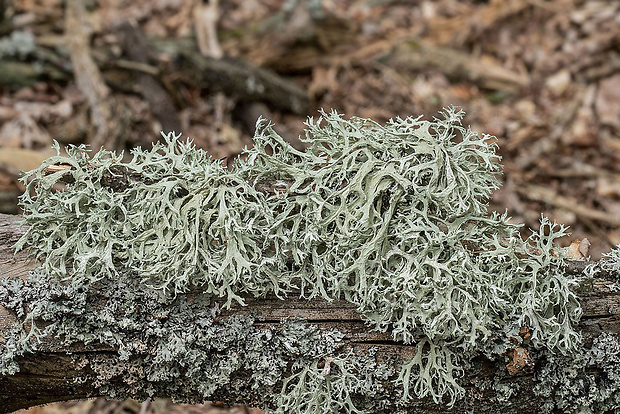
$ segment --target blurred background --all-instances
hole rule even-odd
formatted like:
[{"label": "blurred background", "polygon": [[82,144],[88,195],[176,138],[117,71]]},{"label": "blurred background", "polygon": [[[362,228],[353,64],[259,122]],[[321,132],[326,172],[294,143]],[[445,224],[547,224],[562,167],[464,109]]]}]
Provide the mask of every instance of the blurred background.
[{"label": "blurred background", "polygon": [[[136,146],[147,146],[160,138],[160,130],[180,132],[217,157],[229,162],[251,143],[254,125],[260,115],[272,120],[281,136],[299,148],[304,120],[322,108],[384,122],[391,117],[423,114],[430,119],[445,106],[458,105],[468,112],[464,122],[476,130],[496,136],[505,168],[503,188],[494,194],[492,208],[502,212],[507,209],[514,221],[536,229],[541,213],[572,227],[572,239],[589,239],[594,260],[620,242],[620,2],[573,0],[490,0],[486,1],[340,0],[6,0],[0,3],[0,212],[18,214],[17,197],[23,189],[18,180],[20,170],[33,169],[52,153],[52,141],[126,151]],[[143,402],[90,400],[34,408],[19,414],[222,413],[230,411],[214,402],[199,406],[174,405],[166,399]],[[232,407],[231,413],[259,413],[244,407]]]}]

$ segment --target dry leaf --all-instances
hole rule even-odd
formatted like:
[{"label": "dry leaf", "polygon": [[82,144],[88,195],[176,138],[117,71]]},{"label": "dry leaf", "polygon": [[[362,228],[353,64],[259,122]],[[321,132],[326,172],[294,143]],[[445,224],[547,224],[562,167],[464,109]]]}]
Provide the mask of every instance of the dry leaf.
[{"label": "dry leaf", "polygon": [[569,246],[566,251],[567,255],[567,259],[572,260],[583,260],[588,257],[589,249],[591,245],[590,241],[586,237],[582,240],[578,239],[573,240]]},{"label": "dry leaf", "polygon": [[508,353],[512,360],[506,365],[506,367],[510,375],[515,375],[523,371],[528,371],[533,368],[534,364],[528,352],[525,348],[517,347]]}]

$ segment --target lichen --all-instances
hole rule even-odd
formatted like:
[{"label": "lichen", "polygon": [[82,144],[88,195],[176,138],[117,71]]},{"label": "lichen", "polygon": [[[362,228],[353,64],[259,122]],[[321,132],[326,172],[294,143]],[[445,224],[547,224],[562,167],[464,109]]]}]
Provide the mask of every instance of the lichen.
[{"label": "lichen", "polygon": [[17,30],[11,32],[10,36],[0,37],[0,57],[10,56],[9,57],[15,56],[22,59],[33,53],[36,49],[36,44],[34,35],[31,33]]},{"label": "lichen", "polygon": [[359,357],[350,352],[341,356],[329,357],[321,361],[315,360],[309,364],[305,361],[298,361],[292,367],[294,374],[284,380],[281,392],[277,401],[278,406],[277,413],[288,413],[311,414],[322,412],[329,413],[345,412],[350,413],[364,413],[369,411],[358,409],[353,397],[362,395],[368,400],[377,402],[375,411],[381,409],[386,397],[382,382],[387,382],[394,372],[393,368],[385,364],[377,364],[374,358],[374,351],[367,356]]},{"label": "lichen", "polygon": [[541,366],[536,375],[538,382],[534,389],[535,394],[548,398],[543,408],[545,412],[553,412],[557,410],[574,413],[594,413],[617,412],[620,408],[620,339],[616,334],[603,333],[593,340],[592,346],[588,348],[569,356],[559,356],[544,352],[540,359],[548,361]]},{"label": "lichen", "polygon": [[[279,325],[268,328],[255,327],[255,316],[236,316],[222,318],[210,295],[198,293],[177,296],[155,295],[153,290],[135,279],[110,279],[77,288],[69,283],[51,279],[41,272],[32,272],[25,282],[19,279],[0,286],[0,303],[7,305],[18,295],[24,303],[11,302],[12,310],[30,309],[27,324],[18,327],[10,347],[3,347],[0,373],[10,375],[16,372],[15,357],[34,350],[41,339],[48,337],[57,338],[59,347],[79,346],[88,349],[96,345],[116,349],[116,356],[103,352],[95,352],[79,365],[89,367],[80,380],[89,383],[109,398],[146,398],[158,395],[167,395],[183,401],[198,402],[215,395],[221,398],[228,396],[236,397],[235,386],[242,390],[247,403],[266,404],[266,408],[292,407],[292,400],[301,401],[323,389],[327,398],[332,398],[335,404],[341,393],[347,393],[347,408],[361,413],[353,399],[377,400],[371,405],[377,409],[385,395],[383,384],[393,372],[392,364],[377,363],[374,350],[356,355],[351,352],[339,354],[344,334],[335,330],[323,331],[300,320],[283,320]],[[37,333],[37,337],[27,335],[33,328]],[[311,407],[312,401],[308,400],[304,404]]]},{"label": "lichen", "polygon": [[[502,355],[524,325],[532,330],[531,347],[567,355],[580,344],[580,336],[572,327],[582,313],[573,289],[576,279],[564,273],[562,251],[554,246],[554,240],[566,234],[565,228],[542,217],[540,229],[524,240],[507,216],[488,212],[488,200],[501,169],[491,138],[461,126],[462,110],[446,109],[442,118],[428,121],[419,118],[394,119],[383,126],[364,118],[346,119],[333,111],[307,123],[305,152],[294,149],[264,119],[258,122],[253,146],[228,170],[191,144],[170,133],[150,150],[135,149],[131,161],[122,163],[122,155],[100,150],[91,157],[86,147],[68,147],[66,156],[59,153],[23,177],[27,188],[20,201],[28,229],[16,247],[30,249],[42,262],[41,275],[59,280],[74,289],[91,289],[99,284],[119,284],[119,292],[135,289],[158,293],[165,301],[189,292],[224,298],[226,307],[249,296],[298,294],[305,298],[344,299],[355,305],[362,318],[374,329],[391,332],[394,340],[416,344],[418,354],[404,363],[394,383],[403,388],[403,400],[430,395],[434,401],[452,404],[464,394],[458,380],[468,359],[482,350],[491,359]],[[323,381],[316,360],[297,366],[284,383],[280,405],[309,412],[322,402],[335,410],[357,412],[348,400],[352,387],[350,365],[336,355],[330,357],[339,378],[321,383],[321,399],[309,395],[307,386]],[[225,384],[215,377],[215,371],[229,372],[234,366],[204,355],[186,363],[210,375],[202,386],[206,395]],[[154,352],[155,363],[185,356],[168,336]],[[96,329],[94,322],[86,322],[77,330],[63,333],[70,339],[81,329],[100,333],[91,340],[131,349]],[[110,309],[107,322],[137,328],[144,314],[115,320],[117,309]],[[172,369],[150,377],[155,381],[180,373]],[[65,165],[66,169],[49,173],[51,165]]]},{"label": "lichen", "polygon": [[603,254],[600,263],[600,267],[604,270],[611,273],[615,278],[616,281],[620,280],[620,245],[618,245],[609,252]]}]

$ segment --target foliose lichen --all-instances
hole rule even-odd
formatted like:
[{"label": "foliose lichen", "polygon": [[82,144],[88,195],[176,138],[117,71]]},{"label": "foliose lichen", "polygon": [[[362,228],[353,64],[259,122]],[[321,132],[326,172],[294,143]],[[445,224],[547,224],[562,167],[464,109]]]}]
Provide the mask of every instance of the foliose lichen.
[{"label": "foliose lichen", "polygon": [[[304,298],[344,299],[352,303],[371,327],[392,333],[394,340],[417,344],[416,357],[404,363],[395,383],[403,388],[403,399],[428,397],[451,404],[464,395],[458,379],[467,360],[482,349],[490,357],[502,355],[523,326],[530,327],[532,347],[567,355],[580,344],[580,336],[572,327],[582,313],[572,288],[577,279],[563,272],[564,258],[553,240],[566,234],[564,228],[542,217],[540,230],[525,240],[506,216],[488,212],[488,197],[498,185],[499,161],[490,137],[460,126],[463,112],[452,108],[445,110],[441,119],[397,118],[383,126],[363,118],[346,119],[334,112],[307,121],[306,151],[298,151],[281,138],[265,120],[259,120],[253,146],[228,170],[201,150],[171,134],[148,150],[136,149],[130,162],[122,162],[122,155],[100,150],[92,156],[86,148],[73,146],[24,176],[27,189],[21,200],[28,229],[16,248],[29,248],[42,262],[41,273],[78,289],[88,289],[98,283],[126,283],[159,292],[164,298],[192,291],[243,303],[243,296],[300,294]],[[320,379],[315,362],[297,366],[284,385],[280,405],[310,413],[319,401],[305,390]],[[343,412],[356,412],[346,396],[352,391],[351,371],[339,356],[329,362],[340,374],[338,379],[323,385],[321,402]],[[65,164],[66,169],[50,173],[47,167]]]},{"label": "foliose lichen", "polygon": [[[95,353],[83,361],[94,374],[85,374],[81,381],[87,381],[109,398],[145,398],[167,394],[185,402],[199,402],[215,395],[220,397],[244,395],[248,403],[263,404],[283,413],[295,404],[300,403],[298,413],[309,413],[320,402],[324,407],[339,408],[339,397],[346,395],[347,407],[359,412],[351,399],[363,397],[368,401],[375,400],[374,408],[378,408],[386,393],[382,385],[393,372],[392,364],[378,364],[374,357],[374,351],[356,357],[350,353],[332,358],[342,346],[343,334],[335,330],[323,331],[301,320],[283,320],[280,325],[269,328],[256,328],[254,316],[236,316],[221,318],[218,308],[212,305],[211,296],[199,293],[173,296],[159,295],[136,279],[109,279],[78,286],[51,279],[44,273],[34,271],[25,281],[14,279],[0,286],[0,303],[18,311],[28,307],[29,315],[19,314],[24,322],[3,346],[0,374],[10,375],[18,371],[14,358],[35,349],[39,341],[47,337],[57,338],[59,347],[104,345],[119,351],[116,357]],[[10,300],[19,296],[19,303]],[[292,371],[293,375],[282,381]]]}]

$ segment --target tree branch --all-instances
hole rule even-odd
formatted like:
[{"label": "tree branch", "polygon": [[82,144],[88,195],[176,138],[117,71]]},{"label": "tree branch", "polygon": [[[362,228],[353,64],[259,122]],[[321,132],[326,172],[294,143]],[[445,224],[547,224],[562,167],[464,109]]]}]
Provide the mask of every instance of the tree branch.
[{"label": "tree branch", "polygon": [[[135,82],[131,79],[120,79],[108,70],[113,69],[132,69],[137,75],[141,93],[150,101],[157,98],[151,88],[156,83],[160,89],[159,82],[178,85],[179,80],[212,93],[221,92],[241,102],[262,102],[275,109],[300,115],[306,115],[309,110],[310,100],[305,90],[293,81],[282,77],[270,71],[236,58],[227,58],[217,59],[201,55],[193,39],[181,39],[173,41],[154,40],[151,45],[159,52],[168,56],[169,62],[161,67],[157,77],[152,74],[146,73],[142,57],[132,55],[127,59],[118,59],[107,49],[99,49],[89,64],[89,70],[99,70],[105,80],[123,90],[136,91]],[[20,85],[25,86],[41,80],[67,81],[78,75],[75,68],[68,64],[58,51],[37,46],[33,54],[37,64],[26,62],[22,58],[7,56],[0,63],[0,68],[4,75],[0,79],[0,85]],[[157,102],[154,109],[155,114],[162,116],[170,103]],[[126,31],[127,25],[121,25],[119,30],[123,35]],[[157,72],[157,68],[150,67],[149,72]]]},{"label": "tree branch", "polygon": [[[118,350],[106,345],[63,345],[62,338],[46,338],[35,351],[19,358],[21,372],[0,378],[0,407],[6,412],[53,401],[101,396],[102,385],[91,379],[101,375],[101,368],[122,374],[111,376],[105,387],[122,390],[138,399],[150,397],[146,392],[152,382],[139,375],[128,379],[128,362],[119,357]],[[276,330],[284,318],[303,318],[323,332],[335,329],[344,333],[344,347],[360,355],[367,354],[372,347],[376,350],[378,360],[390,363],[399,358],[413,354],[413,347],[394,342],[389,334],[369,330],[350,303],[342,301],[328,302],[322,299],[304,300],[291,295],[285,301],[273,296],[265,298],[244,298],[247,306],[235,304],[217,317],[223,321],[241,315],[254,314],[253,328],[258,331]],[[536,382],[533,375],[538,367],[538,361],[534,361],[534,371],[508,374],[506,361],[493,362],[480,358],[465,376],[466,398],[459,400],[452,409],[437,405],[428,399],[415,401],[412,405],[419,412],[458,412],[475,407],[477,412],[536,412],[544,401],[532,392]],[[580,297],[584,312],[580,327],[587,344],[603,332],[620,333],[620,293],[610,287],[611,282],[597,281]],[[23,253],[14,254],[12,246],[25,230],[19,224],[20,216],[0,215],[0,277],[24,279],[29,271],[37,266]],[[236,372],[234,386],[220,388],[212,397],[219,400],[261,405],[263,401],[260,395],[255,395],[243,381],[248,372]],[[0,342],[4,347],[12,325],[18,320],[13,313],[0,306]],[[503,401],[491,385],[497,378],[501,378],[501,383],[519,391]],[[195,390],[189,390],[185,395],[168,395],[190,401],[199,401],[203,397]],[[391,400],[393,404],[385,410],[395,410],[399,393],[392,388]],[[140,366],[140,361],[131,361],[133,369]],[[212,304],[222,305],[222,301],[214,300]],[[582,264],[573,266],[577,272]],[[126,386],[132,382],[131,390]],[[154,344],[147,344],[148,350]],[[119,397],[126,396],[119,391]]]}]

